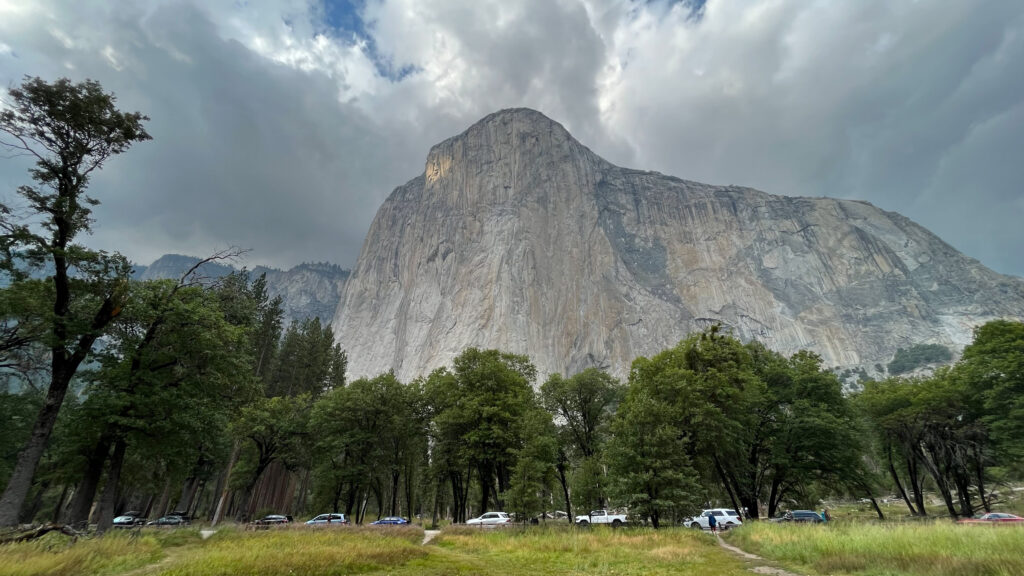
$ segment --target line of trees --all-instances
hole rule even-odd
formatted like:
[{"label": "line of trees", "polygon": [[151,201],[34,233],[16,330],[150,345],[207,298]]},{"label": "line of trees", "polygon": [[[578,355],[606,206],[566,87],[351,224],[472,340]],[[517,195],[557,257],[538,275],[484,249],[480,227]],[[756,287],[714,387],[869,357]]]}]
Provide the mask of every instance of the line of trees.
[{"label": "line of trees", "polygon": [[594,368],[570,376],[550,375],[542,383],[528,357],[495,350],[465,349],[449,366],[407,383],[388,373],[347,382],[347,358],[330,329],[315,319],[284,326],[281,300],[268,296],[265,280],[243,272],[213,280],[198,276],[202,263],[237,256],[237,250],[215,254],[176,280],[134,282],[124,257],[85,249],[75,239],[91,227],[88,177],[109,158],[146,139],[142,114],[123,114],[95,82],[25,80],[0,113],[0,144],[35,158],[34,185],[20,187],[21,207],[0,206],[0,379],[0,486],[0,526],[42,520],[110,528],[114,516],[131,509],[153,518],[174,511],[216,523],[227,517],[244,522],[270,512],[300,516],[327,511],[344,512],[357,522],[385,514],[461,521],[488,510],[503,509],[526,519],[560,508],[571,516],[599,508],[622,508],[655,527],[676,523],[712,501],[741,510],[749,517],[774,516],[784,506],[813,506],[824,496],[898,492],[912,515],[928,514],[925,491],[938,492],[950,517],[988,510],[999,500],[992,487],[1024,473],[1024,323],[997,320],[981,327],[958,363],[927,378],[867,382],[862,392],[844,396],[839,379],[810,351],[785,357],[756,342],[743,343],[715,326],[655,355],[635,359],[626,383]]}]

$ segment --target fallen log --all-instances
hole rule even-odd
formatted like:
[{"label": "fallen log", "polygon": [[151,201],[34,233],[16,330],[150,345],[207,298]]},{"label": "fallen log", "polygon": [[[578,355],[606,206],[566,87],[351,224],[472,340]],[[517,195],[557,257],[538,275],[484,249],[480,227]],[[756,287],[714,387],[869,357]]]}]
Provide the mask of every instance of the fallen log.
[{"label": "fallen log", "polygon": [[59,532],[72,538],[72,541],[76,541],[83,534],[73,529],[70,525],[49,523],[24,531],[11,533],[0,536],[0,544],[19,543],[37,539],[50,532]]}]

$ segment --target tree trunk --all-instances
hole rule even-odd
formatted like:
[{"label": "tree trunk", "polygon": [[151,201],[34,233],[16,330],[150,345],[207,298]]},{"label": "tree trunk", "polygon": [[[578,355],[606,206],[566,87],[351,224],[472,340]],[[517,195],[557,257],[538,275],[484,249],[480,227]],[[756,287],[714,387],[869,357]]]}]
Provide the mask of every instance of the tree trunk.
[{"label": "tree trunk", "polygon": [[100,500],[100,514],[97,523],[97,533],[101,534],[112,527],[113,518],[115,517],[117,496],[120,485],[120,478],[126,450],[126,442],[122,437],[115,442],[106,482]]},{"label": "tree trunk", "polygon": [[67,518],[67,522],[75,528],[88,523],[91,508],[110,451],[111,439],[102,435],[88,460],[85,472],[73,496]]},{"label": "tree trunk", "polygon": [[222,489],[211,523],[211,527],[216,525],[222,518],[225,511],[225,507],[230,491],[230,475],[239,457],[241,445],[239,440],[235,439],[228,465],[224,474],[223,485]]},{"label": "tree trunk", "polygon": [[[713,459],[716,470],[729,497],[734,508],[738,511],[743,510],[733,489],[731,478],[722,465],[716,455]],[[757,518],[758,513],[756,495],[753,499],[753,518]],[[749,514],[749,506],[748,511]]]},{"label": "tree trunk", "polygon": [[178,511],[187,512],[191,509],[194,496],[198,487],[198,479],[194,477],[189,477],[184,482],[179,500],[175,508]]},{"label": "tree trunk", "polygon": [[917,511],[920,516],[927,516],[927,510],[925,506],[923,486],[919,470],[917,464],[918,454],[911,454],[907,461],[908,479],[914,492],[914,498]]},{"label": "tree trunk", "polygon": [[308,468],[304,470],[302,482],[301,480],[299,491],[296,502],[291,510],[294,515],[301,515],[305,513],[308,492],[309,490],[309,483],[311,476],[311,472]]},{"label": "tree trunk", "polygon": [[481,504],[480,513],[483,514],[487,511],[489,502],[491,481],[490,474],[481,469],[478,473],[479,477],[481,492]]},{"label": "tree trunk", "polygon": [[564,461],[560,460],[557,465],[557,471],[559,475],[559,479],[563,492],[565,501],[566,511],[570,525],[574,525],[574,518],[572,512],[572,508],[569,489],[565,472],[565,465]]},{"label": "tree trunk", "polygon": [[44,494],[49,488],[51,481],[47,480],[41,483],[37,489],[34,496],[31,501],[31,504],[22,510],[19,521],[23,524],[27,524],[31,523],[41,508]]},{"label": "tree trunk", "polygon": [[892,457],[891,447],[887,450],[888,468],[891,476],[902,498],[907,505],[912,516],[917,516],[918,514],[913,505],[902,484],[896,471]]},{"label": "tree trunk", "polygon": [[55,524],[60,522],[62,512],[69,489],[68,485],[64,483],[62,491],[56,503],[51,516],[51,521]]},{"label": "tree trunk", "polygon": [[172,484],[172,480],[169,476],[165,481],[165,484],[155,510],[151,517],[159,518],[163,516],[167,513],[170,502],[170,497]]},{"label": "tree trunk", "polygon": [[392,472],[392,488],[389,515],[394,516],[398,515],[397,508],[400,476],[399,472]]},{"label": "tree trunk", "polygon": [[885,517],[876,500],[873,495],[869,495],[869,498],[874,508],[879,519],[884,521]]},{"label": "tree trunk", "polygon": [[201,480],[196,491],[194,491],[193,502],[190,510],[188,510],[190,518],[198,518],[199,508],[202,502],[208,482],[205,480]]},{"label": "tree trunk", "polygon": [[[351,517],[354,509],[355,511],[358,495],[358,489],[359,487],[353,484],[349,486],[349,487],[346,497],[345,516]],[[335,511],[337,508],[337,504],[335,501]]]},{"label": "tree trunk", "polygon": [[984,465],[981,460],[981,454],[978,454],[976,459],[975,470],[978,491],[982,506],[986,513],[991,512],[990,503],[985,494],[984,473]]},{"label": "tree trunk", "polygon": [[19,514],[32,485],[37,467],[46,447],[65,397],[74,370],[67,370],[62,360],[66,353],[62,349],[60,354],[55,353],[53,358],[51,381],[44,404],[38,414],[29,439],[19,454],[16,464],[0,501],[0,527],[8,527],[17,525]]},{"label": "tree trunk", "polygon": [[959,515],[953,502],[952,496],[945,479],[941,473],[933,454],[932,458],[925,456],[921,459],[933,478],[938,488],[950,515],[955,520]]},{"label": "tree trunk", "polygon": [[772,518],[776,515],[778,501],[782,494],[779,494],[780,484],[779,480],[773,475],[770,491],[768,505],[768,517]]}]

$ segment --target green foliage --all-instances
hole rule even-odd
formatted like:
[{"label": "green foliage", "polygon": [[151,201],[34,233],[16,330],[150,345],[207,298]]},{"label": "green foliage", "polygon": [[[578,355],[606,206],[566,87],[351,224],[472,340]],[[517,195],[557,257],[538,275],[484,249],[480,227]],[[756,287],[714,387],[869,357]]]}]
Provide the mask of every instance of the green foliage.
[{"label": "green foliage", "polygon": [[[607,482],[601,461],[612,417],[625,392],[625,387],[615,378],[597,368],[589,368],[567,379],[555,373],[541,386],[540,400],[545,409],[554,416],[558,423],[557,438],[560,445],[559,457],[562,461],[560,471],[560,480],[572,485],[571,502],[577,509],[585,512],[590,509],[603,507],[607,497],[605,486]],[[574,472],[567,474],[565,468],[573,467]]]},{"label": "green foliage", "polygon": [[[943,499],[949,516],[972,515],[978,508],[989,509],[992,503],[986,496],[986,483],[991,479],[993,465],[1020,474],[1024,452],[1023,432],[1024,403],[1021,399],[1024,392],[1024,323],[1000,320],[987,323],[975,330],[975,342],[966,348],[962,360],[953,366],[940,368],[930,378],[918,379],[895,378],[867,385],[856,400],[877,431],[879,446],[893,482],[903,492],[902,483],[907,482],[913,492],[920,494],[922,470],[930,476]],[[917,497],[916,507],[906,498],[911,513],[924,514],[924,501]]]},{"label": "green foliage", "polygon": [[1024,323],[997,319],[977,328],[971,345],[965,348],[962,360],[954,369],[954,376],[963,383],[972,401],[972,408],[990,435],[999,465],[1013,468],[1018,475],[1024,474]]},{"label": "green foliage", "polygon": [[267,387],[267,396],[288,396],[305,393],[315,398],[324,392],[344,385],[347,362],[346,354],[334,341],[333,331],[330,326],[322,326],[318,318],[311,318],[290,326],[286,332],[276,354],[273,372]]},{"label": "green foliage", "polygon": [[[249,441],[255,450],[254,460],[241,464],[237,482],[243,482],[246,490],[251,490],[262,473],[275,459],[288,456],[300,452],[303,444],[308,441],[308,429],[307,424],[311,407],[311,398],[307,395],[289,397],[259,397],[241,408],[237,417],[231,424],[231,430],[234,436]],[[251,470],[248,474],[244,473],[247,468]]]},{"label": "green foliage", "polygon": [[895,376],[909,372],[929,364],[944,363],[952,361],[952,354],[947,347],[937,344],[917,344],[908,349],[898,348],[893,360],[887,366],[889,375]]},{"label": "green foliage", "polygon": [[583,457],[589,458],[598,454],[607,434],[607,430],[611,417],[624,393],[625,387],[617,380],[605,372],[595,368],[589,368],[569,378],[564,378],[557,374],[552,374],[540,389],[540,399],[545,408],[561,421],[571,447]]},{"label": "green foliage", "polygon": [[555,463],[558,456],[558,446],[555,429],[550,414],[540,409],[529,412],[526,416],[523,425],[526,435],[522,447],[516,451],[515,460],[510,479],[511,488],[504,494],[507,510],[516,514],[518,519],[524,520],[535,517],[546,510],[547,497],[555,480]]},{"label": "green foliage", "polygon": [[[474,467],[481,489],[481,509],[486,510],[493,497],[510,487],[510,477],[516,454],[528,434],[523,425],[527,415],[538,407],[531,384],[536,376],[536,370],[526,357],[497,351],[468,348],[453,361],[453,372],[443,369],[435,371],[424,384],[433,420],[432,433],[435,439],[438,468],[436,474],[461,475],[458,480],[453,479],[453,493],[458,493],[469,481],[469,477],[461,477],[462,471]],[[466,504],[463,496],[455,501],[464,518]]]},{"label": "green foliage", "polygon": [[4,423],[0,428],[0,485],[4,485],[7,481],[16,461],[18,449],[23,445],[30,433],[32,424],[43,400],[42,395],[38,393],[26,392],[20,394],[0,393],[0,422]]},{"label": "green foliage", "polygon": [[600,457],[582,458],[576,462],[571,477],[571,493],[572,503],[578,515],[587,514],[590,510],[603,508],[609,496],[608,491],[609,479],[605,472],[606,468],[604,464],[606,457],[603,450]]},{"label": "green foliage", "polygon": [[312,412],[310,429],[315,440],[315,456],[312,463],[317,483],[317,501],[337,511],[343,490],[347,489],[348,500],[346,510],[351,510],[353,494],[372,486],[390,488],[395,506],[401,477],[413,473],[411,463],[416,463],[425,450],[421,394],[417,384],[405,385],[389,372],[370,379],[358,379],[347,386],[332,389],[317,401]]},{"label": "green foliage", "polygon": [[51,84],[39,78],[26,78],[22,85],[9,91],[10,100],[0,113],[0,132],[5,133],[0,145],[33,158],[36,166],[29,172],[38,185],[18,187],[18,194],[28,202],[30,213],[45,216],[39,224],[42,234],[25,220],[17,223],[7,217],[13,213],[7,206],[2,207],[4,234],[0,243],[4,258],[4,270],[21,277],[17,264],[20,260],[39,266],[48,258],[54,257],[60,274],[60,265],[73,266],[86,273],[102,261],[101,254],[70,244],[80,232],[89,232],[91,209],[99,201],[84,194],[92,174],[112,156],[122,153],[136,143],[150,139],[141,123],[149,119],[139,113],[124,113],[116,109],[116,97],[105,92],[97,82],[89,80],[76,84],[64,77]]},{"label": "green foliage", "polygon": [[631,387],[617,414],[612,426],[613,436],[608,447],[608,460],[610,464],[612,481],[611,490],[618,503],[627,507],[634,520],[650,521],[654,528],[659,528],[662,522],[689,515],[698,509],[697,493],[698,477],[691,465],[689,455],[692,451],[687,433],[675,423],[681,421],[677,406],[666,398],[665,381],[648,381],[631,379]]}]

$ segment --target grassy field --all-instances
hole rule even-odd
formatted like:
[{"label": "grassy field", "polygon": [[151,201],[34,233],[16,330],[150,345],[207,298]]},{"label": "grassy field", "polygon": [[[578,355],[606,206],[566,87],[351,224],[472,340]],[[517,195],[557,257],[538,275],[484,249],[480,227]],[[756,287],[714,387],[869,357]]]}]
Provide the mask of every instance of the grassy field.
[{"label": "grassy field", "polygon": [[774,560],[798,572],[815,575],[894,576],[1018,576],[1024,574],[1024,526],[965,526],[943,521],[931,523],[860,524],[854,523],[834,523],[826,526],[756,523],[730,532],[726,537],[729,542],[749,552]]},{"label": "grassy field", "polygon": [[501,530],[447,529],[428,546],[420,545],[424,532],[417,528],[337,528],[315,529],[297,528],[254,532],[223,530],[203,541],[195,530],[155,532],[133,539],[123,534],[111,534],[104,538],[83,540],[72,546],[56,538],[30,544],[0,546],[0,576],[61,575],[183,576],[192,575],[333,575],[337,574],[446,575],[545,575],[549,574],[628,575],[700,574],[704,576],[738,576],[746,574],[742,562],[718,547],[710,536],[683,529],[656,532],[643,529],[621,530],[600,529],[577,531],[566,527]]},{"label": "grassy field", "polygon": [[958,526],[948,522],[874,524],[839,522],[824,526],[784,525],[761,522],[730,531],[725,537],[733,544],[768,559],[751,565],[717,546],[712,536],[689,529],[650,530],[641,528],[576,530],[566,526],[497,530],[447,528],[427,546],[421,545],[423,531],[416,527],[348,527],[313,529],[303,526],[254,532],[225,528],[203,541],[197,529],[144,531],[135,537],[120,532],[71,544],[65,537],[55,533],[33,543],[0,546],[0,576],[57,575],[181,576],[198,575],[337,575],[341,574],[450,576],[455,575],[660,575],[741,576],[756,564],[778,564],[798,573],[814,576],[1018,576],[1024,574],[1024,527]]}]

